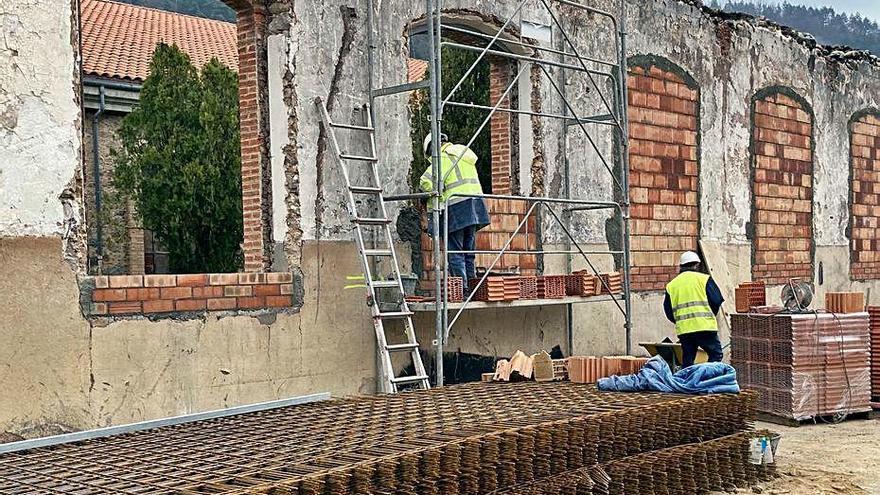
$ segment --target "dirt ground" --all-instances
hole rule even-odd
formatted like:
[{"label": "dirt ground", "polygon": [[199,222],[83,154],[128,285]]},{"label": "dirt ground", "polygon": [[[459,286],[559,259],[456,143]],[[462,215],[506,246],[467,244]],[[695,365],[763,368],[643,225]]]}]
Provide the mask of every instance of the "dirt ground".
[{"label": "dirt ground", "polygon": [[809,425],[793,428],[759,422],[759,427],[779,432],[783,435],[776,457],[779,477],[773,481],[742,493],[760,493],[772,495],[821,495],[830,494],[865,495],[880,495],[880,420],[850,420],[835,425],[825,424]]}]

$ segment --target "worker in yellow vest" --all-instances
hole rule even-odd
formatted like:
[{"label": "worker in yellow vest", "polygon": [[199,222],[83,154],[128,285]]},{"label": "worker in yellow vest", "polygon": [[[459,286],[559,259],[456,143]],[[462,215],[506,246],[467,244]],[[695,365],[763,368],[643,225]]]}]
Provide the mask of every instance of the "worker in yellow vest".
[{"label": "worker in yellow vest", "polygon": [[682,254],[680,258],[680,274],[667,284],[664,305],[665,313],[670,322],[675,324],[677,334],[682,347],[684,367],[693,365],[699,347],[709,354],[709,362],[720,362],[723,357],[722,347],[718,335],[718,327],[716,316],[724,300],[719,288],[710,276],[700,271],[701,260],[695,252],[689,251]]},{"label": "worker in yellow vest", "polygon": [[[440,176],[443,180],[443,193],[440,198],[441,206],[448,203],[448,250],[453,251],[475,251],[476,232],[490,223],[488,212],[483,198],[479,197],[483,194],[476,167],[477,155],[466,146],[449,143],[446,135],[441,135],[440,144]],[[468,287],[468,280],[475,277],[475,253],[451,253],[448,258],[450,276],[462,277],[465,291]],[[434,176],[433,163],[424,172],[420,179],[420,189],[428,193],[434,189],[433,180]],[[423,143],[423,153],[430,163],[432,159],[431,147],[433,138],[429,133]],[[444,218],[441,217],[441,233],[444,227]],[[433,235],[431,223],[428,232]],[[434,206],[433,197],[430,206]]]}]

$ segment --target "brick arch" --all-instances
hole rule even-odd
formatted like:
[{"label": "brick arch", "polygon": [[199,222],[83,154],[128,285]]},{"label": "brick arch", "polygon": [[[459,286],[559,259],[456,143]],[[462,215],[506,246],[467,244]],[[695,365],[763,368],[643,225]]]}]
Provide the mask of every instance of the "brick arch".
[{"label": "brick arch", "polygon": [[850,193],[849,197],[850,215],[847,231],[847,235],[850,240],[850,272],[853,280],[880,280],[880,242],[877,234],[880,230],[880,172],[876,172],[880,167],[880,108],[866,108],[855,113],[849,121],[848,127],[850,143]]},{"label": "brick arch", "polygon": [[678,256],[684,250],[697,250],[700,227],[699,203],[700,91],[698,83],[687,71],[668,59],[654,55],[636,55],[628,59],[628,89],[631,238],[632,288],[641,291],[662,290],[678,271]]},{"label": "brick arch", "polygon": [[268,134],[268,80],[266,62],[266,33],[267,13],[265,2],[258,0],[223,0],[224,3],[236,11],[237,36],[239,63],[239,104],[241,151],[242,188],[244,269],[248,272],[258,272],[268,268],[268,249],[270,245],[271,205],[271,181],[269,165]]},{"label": "brick arch", "polygon": [[751,222],[747,233],[752,241],[752,278],[771,284],[785,284],[790,278],[812,280],[815,245],[813,238],[813,204],[814,112],[808,101],[789,87],[772,86],[756,92],[751,101],[751,148],[752,199]]}]

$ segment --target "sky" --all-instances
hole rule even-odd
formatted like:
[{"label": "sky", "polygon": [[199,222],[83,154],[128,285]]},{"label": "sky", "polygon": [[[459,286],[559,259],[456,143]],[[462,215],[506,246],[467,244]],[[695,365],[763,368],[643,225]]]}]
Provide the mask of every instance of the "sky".
[{"label": "sky", "polygon": [[[788,0],[788,3],[804,5],[815,7],[831,7],[840,12],[844,12],[852,14],[859,13],[875,21],[880,22],[880,0]],[[783,3],[783,0],[763,0],[763,3],[778,4]]]}]

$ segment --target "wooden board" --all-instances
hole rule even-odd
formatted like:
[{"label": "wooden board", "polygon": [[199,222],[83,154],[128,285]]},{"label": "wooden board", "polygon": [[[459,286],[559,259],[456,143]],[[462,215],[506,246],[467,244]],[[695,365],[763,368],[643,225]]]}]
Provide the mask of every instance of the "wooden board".
[{"label": "wooden board", "polygon": [[703,261],[706,269],[720,289],[725,299],[720,311],[721,315],[718,322],[721,327],[722,335],[729,336],[730,334],[729,309],[733,309],[736,284],[731,275],[724,252],[719,242],[713,241],[700,240],[699,243],[701,258]]}]

